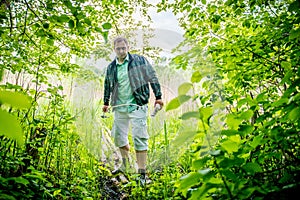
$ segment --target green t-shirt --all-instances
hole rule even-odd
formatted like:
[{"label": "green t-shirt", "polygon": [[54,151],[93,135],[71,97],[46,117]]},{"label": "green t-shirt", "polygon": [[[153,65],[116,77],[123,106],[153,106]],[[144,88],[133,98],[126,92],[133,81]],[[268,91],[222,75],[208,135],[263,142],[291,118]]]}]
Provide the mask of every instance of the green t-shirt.
[{"label": "green t-shirt", "polygon": [[[118,87],[118,96],[117,100],[116,105],[119,105],[126,104],[126,105],[114,108],[120,112],[131,112],[136,109],[136,103],[133,94],[128,76],[128,68],[129,56],[127,55],[123,63],[119,63],[117,58],[116,61],[117,67]],[[135,104],[133,105],[127,105],[129,104]]]}]

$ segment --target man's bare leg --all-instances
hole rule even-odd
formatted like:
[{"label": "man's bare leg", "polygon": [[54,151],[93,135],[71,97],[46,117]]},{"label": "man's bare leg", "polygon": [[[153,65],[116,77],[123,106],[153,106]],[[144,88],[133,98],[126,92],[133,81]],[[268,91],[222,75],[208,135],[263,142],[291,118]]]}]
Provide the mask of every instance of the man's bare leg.
[{"label": "man's bare leg", "polygon": [[143,175],[145,175],[146,171],[146,166],[147,154],[147,150],[143,150],[145,151],[136,151],[136,156],[138,168],[138,173],[139,173]]},{"label": "man's bare leg", "polygon": [[124,146],[119,148],[120,150],[121,155],[122,159],[122,163],[126,170],[128,163],[129,165],[129,154],[130,146],[128,144]]}]

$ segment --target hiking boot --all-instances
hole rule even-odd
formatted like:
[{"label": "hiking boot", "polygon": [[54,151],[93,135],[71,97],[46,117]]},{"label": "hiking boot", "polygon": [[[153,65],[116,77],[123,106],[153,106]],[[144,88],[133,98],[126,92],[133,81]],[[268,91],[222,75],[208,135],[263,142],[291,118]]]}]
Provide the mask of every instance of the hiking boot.
[{"label": "hiking boot", "polygon": [[146,170],[144,169],[138,169],[139,177],[137,179],[137,184],[142,185],[140,186],[145,186],[146,184],[150,184],[151,182],[151,181],[146,174]]},{"label": "hiking boot", "polygon": [[147,175],[139,175],[139,176],[136,181],[138,185],[145,187],[144,186],[151,183],[152,182]]}]

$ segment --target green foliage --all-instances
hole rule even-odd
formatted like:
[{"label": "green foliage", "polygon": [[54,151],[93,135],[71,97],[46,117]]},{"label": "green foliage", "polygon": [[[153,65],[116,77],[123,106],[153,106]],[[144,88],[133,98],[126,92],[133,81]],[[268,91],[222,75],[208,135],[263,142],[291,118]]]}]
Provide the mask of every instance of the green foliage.
[{"label": "green foliage", "polygon": [[[0,193],[0,199],[96,199],[114,197],[111,191],[105,191],[107,184],[111,184],[107,168],[88,152],[81,140],[74,125],[75,117],[70,111],[69,98],[64,94],[69,94],[68,85],[63,83],[68,78],[77,76],[91,78],[99,77],[90,69],[83,69],[78,64],[74,64],[74,58],[87,57],[94,53],[99,57],[107,56],[110,51],[110,46],[106,44],[112,35],[121,34],[118,28],[120,24],[130,24],[133,29],[136,23],[131,15],[141,2],[134,4],[128,2],[112,1],[97,1],[87,2],[83,0],[45,1],[32,0],[34,1],[5,1],[0,4],[0,19],[1,23],[0,32],[0,48],[1,52],[0,71],[1,88],[0,93],[0,140],[1,158],[0,172],[1,176]],[[119,19],[120,13],[126,20]],[[18,145],[13,141],[17,139]]]},{"label": "green foliage", "polygon": [[1,138],[0,143],[3,150],[0,155],[3,161],[0,166],[1,182],[0,188],[3,198],[20,199],[41,199],[64,198],[93,198],[97,199],[105,196],[103,190],[106,186],[107,182],[106,178],[110,175],[109,171],[91,155],[83,145],[78,134],[75,134],[74,119],[65,108],[64,96],[59,94],[62,87],[48,89],[49,95],[48,113],[41,113],[35,116],[36,120],[30,121],[30,125],[23,128],[30,134],[27,137],[25,149],[13,147],[11,141],[4,137]]},{"label": "green foliage", "polygon": [[[50,198],[50,194],[51,190],[49,183],[45,178],[45,174],[38,171],[31,167],[31,171],[22,175],[23,176],[13,177],[7,177],[9,178],[0,177],[1,181],[0,189],[1,187],[2,189],[0,196],[0,199],[29,199],[38,198],[45,199]],[[44,185],[47,187],[40,187],[40,185]]]},{"label": "green foliage", "polygon": [[[107,43],[112,35],[121,33],[118,26],[123,23],[132,27],[139,24],[134,21],[132,15],[138,8],[145,15],[149,6],[145,0],[138,0],[133,2],[108,0],[87,2],[83,0],[45,1],[6,1],[1,3],[0,11],[0,48],[1,52],[0,71],[1,88],[0,93],[0,159],[0,199],[118,199],[122,193],[120,189],[128,193],[131,198],[162,199],[287,199],[289,194],[299,189],[299,118],[300,52],[299,1],[253,1],[228,0],[224,1],[163,1],[157,5],[159,12],[171,8],[175,14],[181,13],[180,23],[185,30],[185,45],[189,46],[187,51],[173,59],[175,67],[191,71],[190,82],[183,83],[178,89],[178,96],[169,101],[165,110],[174,113],[189,103],[193,103],[192,109],[164,120],[164,127],[151,138],[149,154],[152,183],[143,188],[135,184],[134,176],[129,177],[130,181],[127,185],[115,186],[112,182],[109,170],[84,145],[78,133],[82,130],[74,126],[77,115],[72,114],[66,93],[68,92],[62,80],[69,76],[89,79],[98,77],[93,70],[85,68],[73,63],[73,57],[89,57],[92,52],[99,57],[107,57],[111,48]],[[101,136],[109,134],[106,127],[101,129]],[[93,120],[97,114],[96,110],[91,110]],[[110,120],[106,126],[112,126]],[[85,129],[87,134],[91,130]]]},{"label": "green foliage", "polygon": [[[18,121],[17,117],[4,110],[0,110],[0,134],[3,135],[7,136],[7,137],[15,140],[21,145],[25,144],[24,143],[24,136],[22,128],[19,121]],[[4,106],[6,105],[11,106],[14,108],[21,109],[25,109],[30,107],[30,100],[28,96],[21,93],[8,91],[0,90],[0,106]]]},{"label": "green foliage", "polygon": [[[290,190],[295,192],[299,186],[299,168],[296,164],[299,160],[298,146],[299,140],[299,72],[299,15],[300,5],[298,1],[239,1],[229,0],[224,3],[220,1],[215,1],[208,4],[204,1],[176,1],[170,4],[159,4],[162,9],[171,7],[175,13],[182,13],[181,24],[185,29],[186,44],[190,46],[188,51],[174,59],[174,63],[183,68],[193,70],[191,80],[195,93],[190,99],[199,101],[199,110],[191,111],[182,114],[181,120],[198,119],[200,126],[196,128],[197,135],[187,135],[194,138],[194,144],[190,147],[194,153],[192,170],[178,182],[178,192],[191,199],[204,199],[208,198],[227,199],[243,199],[264,198],[269,199],[286,198]],[[178,97],[170,102],[168,110],[182,106]],[[221,124],[220,128],[214,123],[217,118]],[[186,137],[178,138],[183,141]]]},{"label": "green foliage", "polygon": [[28,96],[20,93],[8,91],[0,91],[0,101],[1,105],[6,104],[11,105],[12,107],[21,109],[25,108],[29,108],[31,104],[30,105],[30,100]]},{"label": "green foliage", "polygon": [[191,97],[192,96],[186,95],[181,95],[171,100],[166,107],[166,111],[178,108],[179,107],[184,103],[188,101]]},{"label": "green foliage", "polygon": [[169,102],[168,103],[166,107],[166,111],[167,111],[179,108],[180,106],[189,100],[190,100],[191,96],[186,94],[192,89],[193,85],[191,83],[187,82],[183,83],[178,87],[178,97],[177,97],[173,99]]},{"label": "green foliage", "polygon": [[7,137],[15,140],[21,145],[25,144],[24,143],[24,135],[21,127],[19,122],[16,117],[4,111],[0,110],[0,122],[1,120],[0,132],[1,134],[6,136]]}]

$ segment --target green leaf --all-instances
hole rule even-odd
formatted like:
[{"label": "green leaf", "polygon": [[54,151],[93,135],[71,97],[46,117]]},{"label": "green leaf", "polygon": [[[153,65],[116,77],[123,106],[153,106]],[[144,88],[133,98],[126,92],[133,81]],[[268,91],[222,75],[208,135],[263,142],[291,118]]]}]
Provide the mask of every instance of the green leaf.
[{"label": "green leaf", "polygon": [[104,29],[108,30],[112,28],[112,25],[109,23],[107,22],[102,25],[103,29]]},{"label": "green leaf", "polygon": [[47,1],[46,5],[46,9],[50,11],[54,10],[53,9],[53,3],[49,1]]},{"label": "green leaf", "polygon": [[241,139],[240,135],[236,135],[228,137],[228,139],[239,144],[241,143]]},{"label": "green leaf", "polygon": [[249,143],[249,145],[253,148],[255,148],[263,143],[262,142],[263,135],[257,135],[259,136],[255,136],[252,142]]},{"label": "green leaf", "polygon": [[68,15],[64,14],[60,16],[57,18],[57,20],[58,22],[63,23],[70,21],[70,19]]},{"label": "green leaf", "polygon": [[238,150],[238,144],[235,142],[229,140],[224,142],[220,145],[230,154],[234,152],[237,152]]},{"label": "green leaf", "polygon": [[21,145],[25,144],[24,143],[24,135],[21,127],[19,122],[16,117],[2,110],[0,110],[0,134],[3,135],[4,135],[9,138],[15,140]]},{"label": "green leaf", "polygon": [[69,9],[73,8],[72,3],[71,4],[70,0],[64,0],[63,2],[65,6],[69,8]]},{"label": "green leaf", "polygon": [[287,71],[287,74],[286,72],[283,78],[280,83],[280,84],[284,84],[285,83],[290,84],[291,82],[291,77],[295,76],[294,75],[293,71],[291,70],[289,71]]},{"label": "green leaf", "polygon": [[237,117],[233,114],[228,114],[227,117],[226,122],[229,128],[234,130],[238,130],[239,125],[240,125],[243,120]]},{"label": "green leaf", "polygon": [[289,38],[291,40],[293,40],[297,38],[297,39],[300,38],[300,28],[296,29],[297,30],[293,29],[292,29],[290,33]]},{"label": "green leaf", "polygon": [[84,21],[87,25],[91,26],[92,24],[91,20],[89,18],[85,18]]},{"label": "green leaf", "polygon": [[239,127],[239,131],[245,135],[252,133],[254,131],[254,127],[251,125],[240,125]]},{"label": "green leaf", "polygon": [[49,28],[49,23],[44,23],[43,26],[46,30],[47,29]]},{"label": "green leaf", "polygon": [[3,200],[1,199],[6,200],[16,200],[16,198],[11,195],[5,194],[2,192],[0,194],[0,199]]},{"label": "green leaf", "polygon": [[197,169],[195,170],[200,169],[206,166],[208,160],[209,162],[210,158],[208,157],[204,157],[204,158],[196,160],[194,160],[192,164],[192,168]]},{"label": "green leaf", "polygon": [[211,169],[209,168],[205,168],[207,169],[198,170],[198,173],[202,175],[205,175],[209,173],[210,171],[211,173]]},{"label": "green leaf", "polygon": [[256,100],[258,102],[262,102],[266,101],[267,97],[266,92],[262,92],[264,93],[259,93],[261,94],[257,95]]},{"label": "green leaf", "polygon": [[199,111],[193,111],[184,113],[183,114],[180,118],[180,119],[185,120],[192,118],[200,119],[200,115]]},{"label": "green leaf", "polygon": [[282,60],[281,65],[285,70],[290,71],[291,69],[291,63],[286,61],[283,61]]},{"label": "green leaf", "polygon": [[45,35],[46,37],[46,34],[44,30],[43,29],[39,29],[36,33],[36,35],[42,37],[42,39]]},{"label": "green leaf", "polygon": [[181,95],[185,95],[193,86],[194,85],[188,82],[186,82],[182,84],[178,87],[178,94]]},{"label": "green leaf", "polygon": [[186,95],[183,95],[179,96],[173,99],[168,103],[166,107],[166,111],[172,110],[177,108],[181,106],[180,105],[187,101],[192,97],[187,95]]},{"label": "green leaf", "polygon": [[210,151],[209,154],[215,156],[217,156],[221,154],[221,150],[213,150],[215,151]]},{"label": "green leaf", "polygon": [[200,118],[206,123],[208,123],[208,119],[212,116],[213,112],[213,111],[212,107],[201,107],[199,113],[200,111]]},{"label": "green leaf", "polygon": [[[245,160],[241,158],[235,157],[229,158],[231,159],[227,158],[224,157],[220,163],[220,167],[223,168],[222,171],[225,169],[230,169],[228,170],[232,169],[233,166],[239,166],[245,162]],[[230,174],[232,173],[228,172],[226,173]]]},{"label": "green leaf", "polygon": [[31,106],[31,102],[30,97],[24,94],[18,92],[6,91],[1,91],[0,89],[0,103],[3,104],[8,104],[15,108],[23,109],[24,108],[28,108]]},{"label": "green leaf", "polygon": [[224,169],[222,169],[222,173],[227,177],[225,178],[230,180],[231,179],[232,181],[236,181],[238,180],[236,174],[232,172],[231,168],[227,167],[231,164],[229,162],[229,165],[224,166]]},{"label": "green leaf", "polygon": [[230,136],[235,135],[240,133],[236,130],[222,130],[221,133],[223,135]]},{"label": "green leaf", "polygon": [[200,72],[199,71],[195,71],[192,75],[191,80],[192,83],[200,82],[202,78],[202,76]]},{"label": "green leaf", "polygon": [[198,132],[195,130],[190,130],[186,131],[183,131],[179,132],[177,137],[174,139],[173,144],[175,146],[180,146],[185,143],[189,140],[193,139],[194,137]]},{"label": "green leaf", "polygon": [[300,119],[300,107],[295,107],[294,109],[293,107],[293,111],[292,109],[288,114],[288,118],[292,121],[296,121]]},{"label": "green leaf", "polygon": [[12,177],[8,179],[11,180],[12,180],[16,182],[17,183],[19,183],[25,185],[29,184],[30,182],[26,179],[22,177]]},{"label": "green leaf", "polygon": [[278,107],[283,106],[288,103],[289,99],[285,97],[280,98],[278,101],[276,101],[273,103],[272,104],[273,107]]},{"label": "green leaf", "polygon": [[247,102],[248,104],[248,99],[246,98],[242,98],[244,99],[239,100],[237,104],[237,107],[240,108],[241,106],[246,104]]},{"label": "green leaf", "polygon": [[244,105],[249,105],[250,106],[255,105],[254,101],[250,98],[248,97],[246,98],[240,99],[237,104],[238,108],[242,107]]},{"label": "green leaf", "polygon": [[105,41],[106,44],[108,41],[108,31],[104,31],[103,33],[102,31],[102,35]]},{"label": "green leaf", "polygon": [[56,196],[60,194],[61,193],[61,189],[57,189],[59,190],[55,190],[53,194],[53,196]]},{"label": "green leaf", "polygon": [[204,196],[208,194],[206,193],[212,193],[217,190],[218,187],[214,184],[207,184],[206,182],[204,183],[200,186],[201,187],[191,189],[191,197],[187,198],[190,200],[197,200],[201,199],[202,200],[207,200],[211,198],[207,198]]},{"label": "green leaf", "polygon": [[296,0],[297,1],[295,1],[289,5],[288,9],[291,13],[292,12],[294,11],[299,12],[300,6],[300,2]]},{"label": "green leaf", "polygon": [[283,177],[280,178],[279,183],[282,183],[280,184],[285,183],[289,183],[291,179],[292,180],[293,179],[293,175],[290,175],[292,174],[285,172],[287,173],[284,173]]},{"label": "green leaf", "polygon": [[83,27],[81,22],[80,21],[76,21],[76,30],[77,28],[78,32],[83,33],[85,33],[85,31],[84,27]]},{"label": "green leaf", "polygon": [[102,32],[101,28],[97,27],[95,27],[95,31],[100,32],[98,33],[102,33]]},{"label": "green leaf", "polygon": [[253,175],[257,172],[262,172],[262,169],[259,164],[252,162],[248,163],[246,163],[242,168],[249,174]]},{"label": "green leaf", "polygon": [[74,20],[70,19],[72,20],[69,20],[68,25],[70,29],[73,29],[75,25],[75,24]]},{"label": "green leaf", "polygon": [[240,114],[239,118],[241,119],[248,120],[253,116],[254,112],[251,110],[247,110],[247,111]]},{"label": "green leaf", "polygon": [[239,135],[235,135],[233,136],[229,136],[227,140],[221,143],[221,146],[229,153],[237,152],[239,148],[239,146],[241,143],[241,139]]},{"label": "green leaf", "polygon": [[300,100],[300,93],[298,93],[294,96],[292,96],[289,98],[289,102],[294,102],[292,101],[296,102]]},{"label": "green leaf", "polygon": [[193,186],[197,184],[199,184],[200,178],[201,176],[202,175],[196,172],[192,172],[180,178],[180,185],[178,189],[184,194],[185,197],[188,190],[189,189]]},{"label": "green leaf", "polygon": [[52,39],[47,39],[46,41],[48,45],[53,46],[54,44],[54,40]]}]

